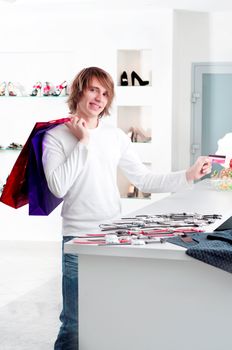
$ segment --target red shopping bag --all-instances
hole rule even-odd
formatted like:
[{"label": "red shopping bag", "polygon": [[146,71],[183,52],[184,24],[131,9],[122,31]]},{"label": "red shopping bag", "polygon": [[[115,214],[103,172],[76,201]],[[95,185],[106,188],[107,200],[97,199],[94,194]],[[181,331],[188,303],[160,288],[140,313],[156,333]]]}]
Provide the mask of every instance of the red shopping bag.
[{"label": "red shopping bag", "polygon": [[1,196],[0,199],[1,202],[13,208],[18,208],[23,206],[29,202],[28,184],[29,170],[29,157],[32,139],[38,131],[42,129],[45,131],[50,129],[62,123],[64,123],[70,120],[70,118],[64,118],[45,122],[37,122],[31,132],[13,167],[8,177]]},{"label": "red shopping bag", "polygon": [[27,175],[26,177],[27,171],[28,162],[29,148],[29,143],[26,143],[19,155],[14,165],[10,174],[7,179],[6,183],[3,188],[2,194],[0,198],[0,201],[14,208],[18,208],[28,203],[27,188]]}]

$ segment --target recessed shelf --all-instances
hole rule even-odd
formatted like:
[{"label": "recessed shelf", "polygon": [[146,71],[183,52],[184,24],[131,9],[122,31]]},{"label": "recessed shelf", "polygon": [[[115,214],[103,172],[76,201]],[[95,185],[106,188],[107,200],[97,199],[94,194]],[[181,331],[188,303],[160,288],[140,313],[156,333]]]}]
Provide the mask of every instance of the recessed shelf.
[{"label": "recessed shelf", "polygon": [[[131,86],[132,84],[132,79],[131,74],[134,70],[142,80],[149,81],[149,85],[152,86],[152,50],[148,49],[124,50],[117,50],[117,82],[119,87],[121,84],[121,73],[126,72],[128,80],[128,85]],[[135,79],[135,85],[139,85],[138,79]]]},{"label": "recessed shelf", "polygon": [[[129,181],[125,176],[120,169],[118,169],[117,176],[117,180],[120,193],[120,195],[122,198],[135,199],[146,199],[151,198],[146,196],[140,191],[138,192],[138,196],[136,197],[128,197],[128,192],[130,192],[130,187],[131,185]],[[145,165],[150,169],[152,168],[152,164],[147,162],[147,163],[144,162]]]},{"label": "recessed shelf", "polygon": [[[132,140],[132,146],[137,154],[138,154],[142,162],[147,164],[150,169],[152,169],[152,106],[154,99],[154,93],[152,85],[152,49],[119,49],[117,52],[117,81],[116,94],[117,116],[117,126],[123,130]],[[133,196],[128,198],[128,192],[130,185],[129,181],[119,169],[118,174],[118,184],[121,197],[130,201],[133,199],[151,199],[139,191],[138,196]],[[126,78],[126,85],[122,85],[121,76],[123,72]],[[132,79],[132,73],[134,70],[135,74],[135,79]],[[145,81],[149,81],[147,85],[141,85]]]},{"label": "recessed shelf", "polygon": [[143,147],[144,151],[151,148],[152,138],[152,132],[151,128],[152,120],[152,110],[151,106],[118,106],[117,113],[117,123],[118,127],[122,129],[131,139],[133,141],[138,141],[133,143],[135,148],[138,149]]}]

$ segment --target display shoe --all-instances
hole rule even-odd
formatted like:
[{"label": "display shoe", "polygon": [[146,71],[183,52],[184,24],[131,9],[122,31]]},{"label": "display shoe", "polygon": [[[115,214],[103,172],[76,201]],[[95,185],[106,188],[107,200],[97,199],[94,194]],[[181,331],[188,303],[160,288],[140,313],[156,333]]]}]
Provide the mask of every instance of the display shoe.
[{"label": "display shoe", "polygon": [[7,89],[8,87],[8,92],[9,96],[17,96],[17,94],[15,88],[15,87],[12,82],[8,82]]},{"label": "display shoe", "polygon": [[46,81],[44,86],[43,89],[43,96],[51,96],[53,92],[53,89],[52,84]]},{"label": "display shoe", "polygon": [[2,82],[0,85],[0,96],[5,96],[6,90],[6,82]]},{"label": "display shoe", "polygon": [[146,135],[146,132],[141,128],[134,128],[134,139],[136,140],[132,142],[139,142],[144,143],[149,142],[151,141],[151,137]]},{"label": "display shoe", "polygon": [[138,197],[138,192],[139,192],[137,187],[136,187],[132,184],[130,184],[128,190],[127,197],[130,198]]},{"label": "display shoe", "polygon": [[140,86],[144,86],[149,84],[149,81],[145,80],[142,80],[139,76],[135,71],[132,71],[131,76],[132,86],[136,85],[135,84],[135,79],[137,80]]},{"label": "display shoe", "polygon": [[16,91],[18,91],[19,94],[20,92],[20,96],[28,96],[28,95],[24,86],[19,82],[15,82],[14,84]]},{"label": "display shoe", "polygon": [[63,91],[65,96],[66,94],[67,96],[67,85],[68,87],[67,81],[62,82],[60,85],[57,85],[53,93],[51,94],[54,96],[60,96]]},{"label": "display shoe", "polygon": [[151,193],[148,193],[142,192],[143,197],[146,198],[150,198],[151,197]]},{"label": "display shoe", "polygon": [[132,142],[137,142],[137,139],[138,135],[136,131],[136,128],[133,128],[133,131],[131,139]]},{"label": "display shoe", "polygon": [[127,134],[130,138],[132,142],[139,142],[143,143],[152,141],[151,140],[151,137],[147,135],[145,131],[142,128],[132,127],[128,130]]},{"label": "display shoe", "polygon": [[127,134],[128,136],[131,140],[133,143],[134,137],[134,128],[132,127],[128,130]]},{"label": "display shoe", "polygon": [[130,184],[128,190],[127,197],[130,198],[135,197],[135,192],[134,194],[135,186],[134,185]]},{"label": "display shoe", "polygon": [[7,148],[7,149],[20,150],[23,148],[23,145],[18,143],[12,142]]},{"label": "display shoe", "polygon": [[31,96],[38,96],[36,95],[41,94],[42,83],[39,81],[33,86],[33,89],[30,95]]},{"label": "display shoe", "polygon": [[121,86],[128,86],[128,77],[126,71],[123,71],[122,75],[121,73],[120,83],[121,81]]},{"label": "display shoe", "polygon": [[137,187],[135,187],[134,191],[136,199],[139,195],[139,191]]}]

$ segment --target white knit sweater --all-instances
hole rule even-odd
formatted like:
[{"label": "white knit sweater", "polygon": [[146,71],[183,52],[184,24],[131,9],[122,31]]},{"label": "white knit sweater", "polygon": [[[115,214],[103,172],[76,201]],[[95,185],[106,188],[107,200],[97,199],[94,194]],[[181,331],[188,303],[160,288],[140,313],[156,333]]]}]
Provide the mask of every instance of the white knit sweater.
[{"label": "white knit sweater", "polygon": [[92,233],[97,232],[99,228],[99,224],[109,222],[120,217],[121,206],[120,201],[120,195],[117,186],[117,167],[119,166],[131,183],[144,192],[174,192],[190,185],[186,181],[185,171],[176,172],[165,175],[154,174],[144,166],[138,157],[134,152],[130,140],[126,134],[120,129],[100,121],[97,128],[89,130],[90,138],[88,146],[84,145],[75,138],[64,124],[58,126],[45,133],[43,144],[43,163],[45,174],[49,188],[54,195],[64,199],[61,213],[63,220],[63,235],[68,236],[73,236],[83,233]]}]

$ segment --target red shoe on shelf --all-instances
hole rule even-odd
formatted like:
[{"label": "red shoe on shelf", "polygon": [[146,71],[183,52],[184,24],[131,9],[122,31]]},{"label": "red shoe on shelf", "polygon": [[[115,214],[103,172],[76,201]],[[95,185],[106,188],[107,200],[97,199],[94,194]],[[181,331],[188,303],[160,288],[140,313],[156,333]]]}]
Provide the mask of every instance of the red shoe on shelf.
[{"label": "red shoe on shelf", "polygon": [[6,82],[2,82],[0,85],[0,96],[5,96],[6,86]]},{"label": "red shoe on shelf", "polygon": [[46,81],[44,86],[43,89],[43,96],[51,96],[53,92],[53,88],[52,84]]},{"label": "red shoe on shelf", "polygon": [[12,82],[8,82],[8,87],[7,85],[8,89],[8,92],[9,96],[17,96],[17,94],[15,90],[15,87]]},{"label": "red shoe on shelf", "polygon": [[42,83],[38,81],[33,87],[33,89],[30,95],[31,96],[37,96],[39,92],[41,94]]},{"label": "red shoe on shelf", "polygon": [[68,87],[67,81],[62,82],[60,85],[57,85],[53,93],[51,94],[54,96],[60,96],[63,91],[64,91],[64,94],[67,95],[67,85]]}]

